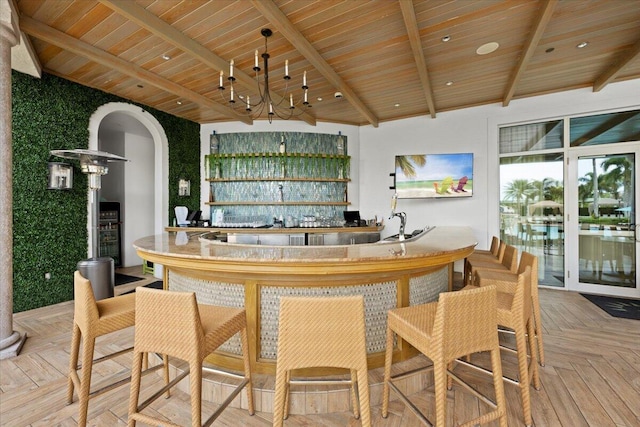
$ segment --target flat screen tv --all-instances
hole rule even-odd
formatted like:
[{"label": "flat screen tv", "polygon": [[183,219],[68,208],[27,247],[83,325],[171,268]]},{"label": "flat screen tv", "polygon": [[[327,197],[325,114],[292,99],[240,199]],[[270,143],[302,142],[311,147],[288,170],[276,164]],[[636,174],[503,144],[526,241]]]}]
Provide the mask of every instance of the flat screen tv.
[{"label": "flat screen tv", "polygon": [[473,193],[473,153],[454,153],[447,154],[399,155],[395,157],[395,186],[398,198],[452,198],[471,197]]}]

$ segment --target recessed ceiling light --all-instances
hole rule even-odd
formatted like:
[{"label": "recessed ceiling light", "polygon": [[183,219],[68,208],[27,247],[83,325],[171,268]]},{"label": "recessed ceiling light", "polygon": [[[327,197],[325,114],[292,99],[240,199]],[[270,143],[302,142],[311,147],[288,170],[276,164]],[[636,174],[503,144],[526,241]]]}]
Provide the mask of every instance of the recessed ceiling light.
[{"label": "recessed ceiling light", "polygon": [[585,41],[580,43],[576,46],[576,48],[581,49],[585,47],[589,44],[589,43]]},{"label": "recessed ceiling light", "polygon": [[317,97],[317,101],[319,101],[319,102],[323,100],[323,98],[321,97]]},{"label": "recessed ceiling light", "polygon": [[395,108],[396,106],[396,108],[400,106],[400,104],[399,103],[395,103],[394,106]]},{"label": "recessed ceiling light", "polygon": [[451,36],[450,35],[446,35],[441,38],[442,43],[443,42],[447,42],[451,40]]},{"label": "recessed ceiling light", "polygon": [[165,60],[169,60],[172,58],[169,55],[165,54],[164,54],[160,57],[163,57],[161,58]]},{"label": "recessed ceiling light", "polygon": [[444,84],[446,84],[446,86],[450,86],[453,85],[454,82],[452,81],[448,81]]},{"label": "recessed ceiling light", "polygon": [[495,42],[490,42],[480,46],[475,52],[479,55],[485,55],[493,52],[498,49],[499,45],[499,43]]},{"label": "recessed ceiling light", "polygon": [[554,51],[556,49],[552,47],[549,48],[548,47],[545,51],[546,53],[550,53]]},{"label": "recessed ceiling light", "polygon": [[178,105],[182,105],[182,102],[181,101],[177,101],[176,104]]}]

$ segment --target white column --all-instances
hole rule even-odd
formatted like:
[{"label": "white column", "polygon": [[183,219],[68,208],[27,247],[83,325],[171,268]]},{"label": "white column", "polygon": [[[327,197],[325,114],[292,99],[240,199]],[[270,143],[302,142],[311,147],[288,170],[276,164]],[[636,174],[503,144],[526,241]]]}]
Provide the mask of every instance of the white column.
[{"label": "white column", "polygon": [[13,18],[8,0],[0,0],[0,267],[0,322],[0,359],[16,356],[19,352],[27,336],[13,330],[13,272],[12,181],[12,137],[11,126],[12,122],[11,83],[11,47],[17,44],[19,31],[17,24]]}]

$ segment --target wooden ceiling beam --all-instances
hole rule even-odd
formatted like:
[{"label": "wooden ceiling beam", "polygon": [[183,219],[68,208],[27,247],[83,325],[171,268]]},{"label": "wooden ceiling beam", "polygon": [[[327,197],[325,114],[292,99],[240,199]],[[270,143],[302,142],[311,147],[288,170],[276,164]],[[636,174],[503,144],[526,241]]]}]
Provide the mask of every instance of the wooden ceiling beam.
[{"label": "wooden ceiling beam", "polygon": [[238,120],[249,125],[254,124],[251,118],[243,115],[239,115],[230,108],[224,106],[178,84],[157,75],[138,66],[117,57],[57,30],[26,16],[20,16],[20,29],[31,36],[51,44],[115,70],[130,77],[134,78],[202,106],[213,110],[228,117]]},{"label": "wooden ceiling beam", "polygon": [[593,92],[597,92],[601,90],[609,83],[613,81],[626,65],[640,56],[640,38],[631,48],[626,51],[618,61],[616,61],[601,74],[595,81],[593,87]]},{"label": "wooden ceiling beam", "polygon": [[287,17],[277,6],[272,0],[252,0],[252,4],[306,59],[310,62],[312,66],[318,70],[324,78],[328,80],[338,91],[342,92],[347,101],[352,104],[355,109],[366,118],[369,123],[375,127],[378,127],[378,119],[351,88],[335,71],[311,44],[295,27]]},{"label": "wooden ceiling beam", "polygon": [[548,0],[543,3],[529,36],[520,59],[513,72],[507,86],[507,90],[503,99],[503,106],[507,107],[513,97],[518,83],[536,49],[541,38],[552,16],[555,9],[558,4],[558,0]]},{"label": "wooden ceiling beam", "polygon": [[434,96],[431,85],[423,49],[414,8],[412,0],[403,0],[399,2],[405,25],[419,76],[426,101],[428,106],[429,112],[432,118],[436,118],[436,113],[434,101]]},{"label": "wooden ceiling beam", "polygon": [[83,57],[165,91],[172,93],[177,96],[190,101],[233,119],[238,120],[250,125],[254,122],[246,115],[239,115],[230,108],[222,105],[184,87],[129,62],[108,53],[26,16],[20,16],[20,29],[29,35]]},{"label": "wooden ceiling beam", "polygon": [[[196,59],[202,62],[214,70],[227,70],[229,66],[229,62],[218,56],[204,46],[187,36],[144,8],[129,0],[99,0],[101,3],[160,38],[189,54]],[[239,83],[248,89],[253,89],[256,84],[255,78],[236,68],[234,71],[234,76]],[[316,126],[316,118],[305,112],[298,117],[312,126]],[[282,100],[282,95],[269,91],[277,104]]]}]

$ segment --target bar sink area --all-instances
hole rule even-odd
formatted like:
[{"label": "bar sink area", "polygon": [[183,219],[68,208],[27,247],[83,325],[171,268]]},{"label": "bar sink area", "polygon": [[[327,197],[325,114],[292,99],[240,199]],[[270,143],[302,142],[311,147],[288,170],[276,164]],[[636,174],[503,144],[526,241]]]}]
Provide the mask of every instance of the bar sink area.
[{"label": "bar sink area", "polygon": [[403,239],[400,238],[400,234],[398,234],[386,237],[378,243],[388,243],[407,242],[411,242],[417,240],[434,229],[436,226],[427,226],[426,228],[414,230],[411,234],[405,234]]}]

